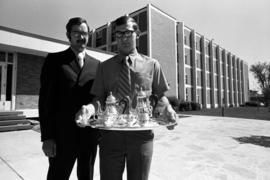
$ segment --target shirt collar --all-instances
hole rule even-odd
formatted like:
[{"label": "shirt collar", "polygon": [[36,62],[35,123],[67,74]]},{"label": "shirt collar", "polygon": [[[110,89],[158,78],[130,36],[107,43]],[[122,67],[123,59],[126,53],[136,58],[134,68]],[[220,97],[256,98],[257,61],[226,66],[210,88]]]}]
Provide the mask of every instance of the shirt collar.
[{"label": "shirt collar", "polygon": [[71,47],[71,49],[77,58],[78,57],[80,53],[80,57],[81,55],[84,59],[86,52],[85,50],[81,52],[79,52],[75,50]]},{"label": "shirt collar", "polygon": [[[128,55],[128,56],[130,59],[133,65],[136,61],[143,61],[144,60],[142,56],[141,56],[137,51],[133,53]],[[126,55],[121,54],[119,54],[119,61],[121,64],[123,60],[125,56]]]}]

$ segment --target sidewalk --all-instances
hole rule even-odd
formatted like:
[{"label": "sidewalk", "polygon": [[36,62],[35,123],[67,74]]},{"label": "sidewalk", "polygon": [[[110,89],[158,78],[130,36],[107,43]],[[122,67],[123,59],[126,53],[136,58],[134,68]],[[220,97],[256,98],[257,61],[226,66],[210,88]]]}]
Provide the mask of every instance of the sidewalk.
[{"label": "sidewalk", "polygon": [[[202,116],[193,116],[179,119],[177,127],[172,132],[163,127],[155,130],[155,135],[154,152],[149,180],[248,180],[270,180],[270,121],[218,117]],[[20,131],[0,133],[0,180],[45,180],[48,163],[41,150],[40,134],[32,130]],[[98,169],[99,163],[97,158],[97,163],[95,167],[95,180],[99,180],[99,173]],[[72,172],[71,180],[76,180],[76,173]]]}]

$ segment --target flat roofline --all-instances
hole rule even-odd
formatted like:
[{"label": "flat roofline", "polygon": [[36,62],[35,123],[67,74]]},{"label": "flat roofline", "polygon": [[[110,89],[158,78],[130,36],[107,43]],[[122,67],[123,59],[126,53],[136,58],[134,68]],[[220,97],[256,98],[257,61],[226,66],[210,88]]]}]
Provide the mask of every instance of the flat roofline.
[{"label": "flat roofline", "polygon": [[[4,31],[20,35],[27,37],[33,38],[41,40],[43,40],[55,43],[59,43],[60,44],[69,46],[71,44],[67,41],[65,41],[52,38],[40,35],[39,35],[32,33],[27,32],[15,29],[3,26],[0,26],[0,32],[1,30]],[[116,54],[108,51],[99,50],[101,49],[94,48],[87,46],[86,49],[89,50],[97,52],[111,55],[115,55]]]},{"label": "flat roofline", "polygon": [[15,29],[3,26],[0,26],[0,30],[2,30],[10,32],[17,34],[26,36],[36,38],[38,39],[50,41],[63,44],[69,45],[69,42],[61,40],[48,37],[40,35],[39,35],[32,33],[27,32]]},{"label": "flat roofline", "polygon": [[150,3],[149,5],[155,8],[161,12],[165,14],[176,21],[177,21],[177,19],[171,15],[164,11],[159,8],[153,4]]}]

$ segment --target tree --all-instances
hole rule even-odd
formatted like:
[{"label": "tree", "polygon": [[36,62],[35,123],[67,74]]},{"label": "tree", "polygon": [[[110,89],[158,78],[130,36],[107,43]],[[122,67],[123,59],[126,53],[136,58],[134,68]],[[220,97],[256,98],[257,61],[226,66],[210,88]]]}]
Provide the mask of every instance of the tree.
[{"label": "tree", "polygon": [[264,94],[266,104],[269,106],[270,104],[270,62],[259,62],[251,66],[250,71],[252,72],[259,85],[261,89],[263,94]]}]

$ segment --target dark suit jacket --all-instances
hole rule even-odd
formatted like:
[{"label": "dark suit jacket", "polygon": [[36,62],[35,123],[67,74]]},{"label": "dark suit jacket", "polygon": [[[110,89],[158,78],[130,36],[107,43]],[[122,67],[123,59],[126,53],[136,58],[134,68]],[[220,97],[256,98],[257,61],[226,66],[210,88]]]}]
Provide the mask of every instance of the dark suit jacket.
[{"label": "dark suit jacket", "polygon": [[61,52],[48,54],[45,60],[40,77],[40,82],[41,84],[39,98],[39,114],[41,130],[41,140],[52,139],[64,138],[75,137],[79,129],[75,122],[75,115],[82,106],[89,103],[93,100],[93,95],[89,94],[95,77],[97,69],[100,63],[101,62],[91,57],[86,54],[83,68],[81,69],[77,63],[76,56],[70,48]]}]

